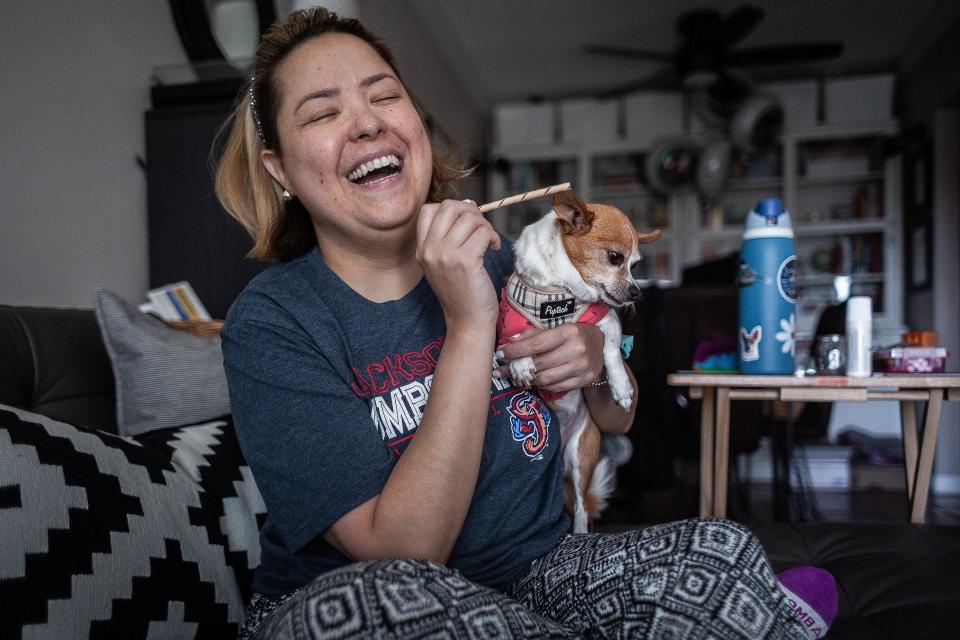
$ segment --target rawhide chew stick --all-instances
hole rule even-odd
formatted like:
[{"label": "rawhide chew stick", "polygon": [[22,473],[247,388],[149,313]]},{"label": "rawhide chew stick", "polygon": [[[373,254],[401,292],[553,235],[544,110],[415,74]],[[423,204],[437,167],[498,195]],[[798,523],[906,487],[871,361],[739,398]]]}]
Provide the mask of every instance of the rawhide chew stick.
[{"label": "rawhide chew stick", "polygon": [[503,199],[485,204],[479,207],[480,212],[484,213],[492,210],[555,193],[569,190],[571,187],[571,183],[567,182],[540,189],[527,192],[508,197]]}]

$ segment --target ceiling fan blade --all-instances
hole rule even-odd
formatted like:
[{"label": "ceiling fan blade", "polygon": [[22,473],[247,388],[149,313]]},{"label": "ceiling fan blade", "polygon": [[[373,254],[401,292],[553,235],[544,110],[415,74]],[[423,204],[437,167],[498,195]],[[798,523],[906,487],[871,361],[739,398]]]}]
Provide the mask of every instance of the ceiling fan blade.
[{"label": "ceiling fan blade", "polygon": [[645,89],[659,89],[676,86],[676,82],[672,68],[667,67],[637,80],[604,90],[600,91],[594,92],[594,97],[602,99],[610,98]]},{"label": "ceiling fan blade", "polygon": [[844,45],[839,42],[821,42],[817,43],[800,43],[762,47],[756,47],[732,52],[727,55],[726,62],[732,66],[752,66],[782,64],[802,64],[823,61],[839,57],[843,53]]},{"label": "ceiling fan blade", "polygon": [[762,9],[754,6],[745,4],[735,8],[725,17],[723,27],[724,35],[724,39],[728,47],[735,45],[752,32],[764,17],[765,13]]},{"label": "ceiling fan blade", "polygon": [[584,48],[584,53],[611,56],[634,59],[640,58],[666,62],[670,62],[673,54],[664,52],[646,50],[629,47],[610,46],[600,45],[586,45]]},{"label": "ceiling fan blade", "polygon": [[682,14],[676,19],[675,28],[682,38],[687,41],[716,41],[719,37],[724,24],[721,14],[716,9],[695,9]]}]

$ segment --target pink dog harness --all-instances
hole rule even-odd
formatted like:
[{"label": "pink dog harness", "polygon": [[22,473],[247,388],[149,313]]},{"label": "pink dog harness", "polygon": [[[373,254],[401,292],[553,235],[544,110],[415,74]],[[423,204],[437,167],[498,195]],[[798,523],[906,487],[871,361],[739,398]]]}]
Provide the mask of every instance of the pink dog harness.
[{"label": "pink dog harness", "polygon": [[[501,343],[506,337],[514,335],[531,326],[542,328],[553,328],[569,322],[576,322],[595,325],[609,312],[609,306],[601,302],[588,303],[580,302],[567,291],[559,289],[550,291],[538,290],[522,282],[517,273],[513,273],[502,290],[497,329],[498,342]],[[553,392],[539,389],[538,394],[544,399],[550,401],[564,396],[568,392]]]}]

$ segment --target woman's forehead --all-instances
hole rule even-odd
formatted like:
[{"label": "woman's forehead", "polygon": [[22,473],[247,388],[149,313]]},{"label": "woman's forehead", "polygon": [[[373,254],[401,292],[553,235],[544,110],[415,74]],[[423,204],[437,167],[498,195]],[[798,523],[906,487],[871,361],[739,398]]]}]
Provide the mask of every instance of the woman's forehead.
[{"label": "woman's forehead", "polygon": [[341,88],[358,83],[372,74],[387,72],[394,76],[392,68],[369,43],[353,35],[340,33],[329,33],[312,38],[298,46],[286,56],[277,70],[277,79],[282,91],[319,90],[326,87]]}]

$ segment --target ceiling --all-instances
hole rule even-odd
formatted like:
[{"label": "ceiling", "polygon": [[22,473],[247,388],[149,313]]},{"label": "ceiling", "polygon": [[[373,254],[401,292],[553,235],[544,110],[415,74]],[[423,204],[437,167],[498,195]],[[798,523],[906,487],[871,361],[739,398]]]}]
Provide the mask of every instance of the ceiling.
[{"label": "ceiling", "polygon": [[[670,52],[678,43],[674,25],[679,14],[693,9],[714,8],[724,13],[743,3],[735,1],[709,0],[554,0],[547,2],[516,0],[411,0],[410,5],[442,50],[474,102],[483,109],[497,102],[597,92],[630,82],[662,69],[662,63],[614,58],[583,53],[586,43],[635,47]],[[760,24],[736,48],[839,39],[846,47],[841,57],[828,62],[790,67],[760,67],[749,70],[756,81],[893,71],[924,36],[936,35],[937,20],[951,0],[753,0],[767,14]]]}]

